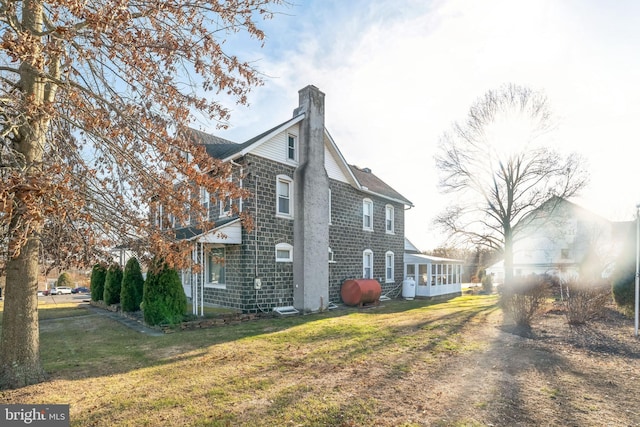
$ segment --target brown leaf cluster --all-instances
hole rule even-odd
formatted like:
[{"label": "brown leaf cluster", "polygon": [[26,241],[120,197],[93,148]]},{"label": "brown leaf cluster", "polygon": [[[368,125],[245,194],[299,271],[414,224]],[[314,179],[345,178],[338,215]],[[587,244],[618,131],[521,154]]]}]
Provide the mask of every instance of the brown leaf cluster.
[{"label": "brown leaf cluster", "polygon": [[0,3],[0,20],[4,24],[0,42],[0,137],[0,237],[2,241],[0,269],[18,253],[28,238],[41,241],[42,262],[49,267],[89,264],[109,256],[103,250],[122,244],[134,247],[140,255],[156,255],[179,267],[188,257],[184,242],[177,242],[171,230],[155,228],[149,210],[162,205],[163,220],[211,226],[198,196],[203,187],[211,197],[211,202],[248,197],[248,193],[239,187],[240,173],[209,157],[202,145],[194,143],[187,132],[196,111],[223,127],[229,117],[229,108],[215,98],[224,94],[239,103],[246,103],[248,91],[261,83],[259,71],[224,48],[226,40],[241,32],[261,43],[264,38],[258,20],[272,18],[271,8],[284,4],[281,0],[193,1],[65,0],[25,0]]}]

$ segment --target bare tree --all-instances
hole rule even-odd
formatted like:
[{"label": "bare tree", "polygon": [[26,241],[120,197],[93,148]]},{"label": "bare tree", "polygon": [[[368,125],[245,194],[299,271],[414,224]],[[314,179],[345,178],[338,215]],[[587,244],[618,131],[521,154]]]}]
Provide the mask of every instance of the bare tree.
[{"label": "bare tree", "polygon": [[473,104],[465,122],[454,124],[451,131],[443,135],[435,158],[440,177],[439,186],[444,193],[457,193],[457,200],[435,219],[435,223],[454,236],[461,238],[474,245],[481,245],[504,252],[505,283],[513,277],[513,243],[519,232],[534,217],[533,212],[544,204],[547,209],[553,210],[553,200],[559,200],[573,196],[587,184],[587,177],[582,165],[582,159],[575,152],[564,157],[546,144],[543,137],[553,128],[552,116],[545,96],[528,88],[511,84],[488,92]]},{"label": "bare tree", "polygon": [[240,31],[261,43],[265,36],[257,25],[258,19],[272,18],[271,8],[284,0],[240,0],[235,2],[163,0],[21,0],[0,0],[1,37],[0,44],[0,227],[6,274],[6,293],[0,345],[0,387],[19,387],[45,378],[39,359],[37,296],[39,254],[58,255],[58,261],[85,263],[96,254],[94,250],[124,241],[136,242],[174,265],[183,261],[185,253],[170,231],[153,228],[147,211],[150,199],[163,208],[162,213],[183,223],[195,219],[203,227],[207,226],[207,213],[194,195],[203,187],[214,198],[244,196],[244,192],[228,182],[229,167],[208,157],[203,146],[190,141],[188,129],[195,111],[224,127],[230,112],[219,99],[223,95],[238,103],[246,103],[248,90],[262,82],[255,67],[226,51],[224,41]]}]

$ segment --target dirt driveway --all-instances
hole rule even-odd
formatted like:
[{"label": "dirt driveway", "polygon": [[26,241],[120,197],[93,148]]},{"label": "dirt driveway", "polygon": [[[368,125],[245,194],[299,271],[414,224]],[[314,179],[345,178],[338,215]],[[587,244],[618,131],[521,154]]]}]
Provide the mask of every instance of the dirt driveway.
[{"label": "dirt driveway", "polygon": [[[527,338],[515,334],[498,313],[465,331],[465,338],[478,343],[487,343],[485,351],[474,351],[456,356],[439,364],[439,370],[433,371],[427,365],[423,371],[413,371],[411,380],[403,381],[404,390],[398,390],[398,396],[412,396],[416,413],[405,415],[395,414],[396,420],[409,425],[502,426],[640,426],[640,341],[634,336],[633,321],[610,309],[606,317],[584,326],[570,327],[560,311],[551,309],[536,321],[531,334]],[[398,407],[407,407],[407,402],[396,402]],[[391,401],[389,411],[394,414],[394,405]]]}]

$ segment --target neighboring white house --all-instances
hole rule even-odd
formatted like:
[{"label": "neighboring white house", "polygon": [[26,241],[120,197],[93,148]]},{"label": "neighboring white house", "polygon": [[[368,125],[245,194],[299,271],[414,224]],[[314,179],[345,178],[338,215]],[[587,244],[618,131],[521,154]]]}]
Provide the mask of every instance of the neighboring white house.
[{"label": "neighboring white house", "polygon": [[[613,238],[614,223],[564,199],[553,198],[532,214],[525,226],[514,236],[513,255],[513,266],[514,276],[522,276],[532,274],[550,274],[562,277],[575,277],[586,267],[594,269],[601,274],[620,251],[619,240]],[[504,279],[504,262],[501,261],[487,268],[486,272],[494,277],[494,283],[502,283]],[[588,256],[589,265],[585,265]]]}]

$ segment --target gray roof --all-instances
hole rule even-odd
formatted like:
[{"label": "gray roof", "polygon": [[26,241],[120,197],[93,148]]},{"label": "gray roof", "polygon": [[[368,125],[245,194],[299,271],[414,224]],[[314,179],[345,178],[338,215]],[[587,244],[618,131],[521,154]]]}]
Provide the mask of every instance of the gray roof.
[{"label": "gray roof", "polygon": [[411,202],[372,173],[370,169],[366,168],[359,168],[353,165],[349,165],[352,172],[360,184],[371,192],[390,198],[400,201],[409,206],[414,206]]}]

